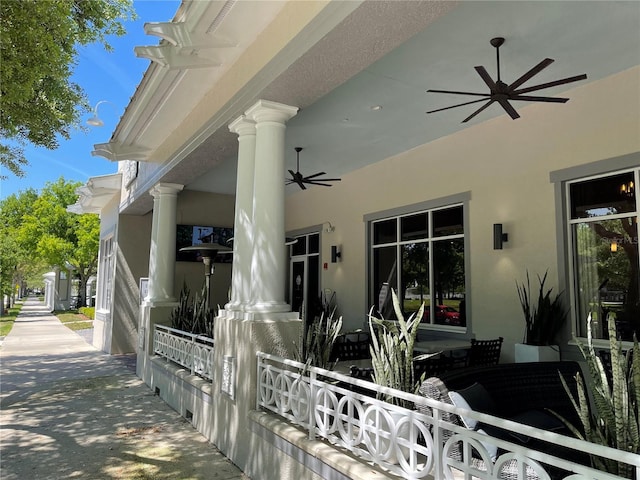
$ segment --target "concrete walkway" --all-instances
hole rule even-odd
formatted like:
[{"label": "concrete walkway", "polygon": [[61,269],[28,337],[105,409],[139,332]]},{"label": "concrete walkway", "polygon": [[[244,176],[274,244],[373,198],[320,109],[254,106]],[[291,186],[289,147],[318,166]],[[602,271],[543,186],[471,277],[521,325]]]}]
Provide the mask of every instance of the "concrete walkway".
[{"label": "concrete walkway", "polygon": [[131,356],[110,356],[99,351],[49,313],[43,303],[30,298],[25,303],[11,331],[0,348],[0,476],[1,480],[78,479],[96,480],[133,479],[182,480],[193,479],[248,480],[246,476],[178,414],[171,409],[134,375]]}]

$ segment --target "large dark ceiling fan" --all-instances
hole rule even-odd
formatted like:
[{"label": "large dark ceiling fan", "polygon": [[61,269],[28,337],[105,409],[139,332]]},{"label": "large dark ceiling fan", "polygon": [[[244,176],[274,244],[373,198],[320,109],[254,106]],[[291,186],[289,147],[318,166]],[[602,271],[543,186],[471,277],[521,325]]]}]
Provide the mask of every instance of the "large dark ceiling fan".
[{"label": "large dark ceiling fan", "polygon": [[490,89],[490,93],[479,93],[431,89],[426,92],[454,94],[483,97],[479,99],[429,111],[425,113],[433,113],[481,102],[487,102],[463,120],[462,123],[468,122],[495,102],[499,103],[512,119],[516,119],[520,117],[509,101],[545,102],[554,103],[566,103],[570,98],[562,98],[526,95],[527,93],[586,79],[587,75],[583,74],[524,88],[519,88],[526,82],[550,65],[555,60],[546,58],[508,86],[500,78],[500,62],[499,49],[506,39],[499,37],[491,39],[490,43],[496,49],[497,65],[497,80],[493,80],[483,66],[474,67],[482,79]]},{"label": "large dark ceiling fan", "polygon": [[297,171],[288,170],[291,175],[291,178],[287,178],[287,185],[294,183],[298,184],[302,190],[306,189],[305,184],[319,185],[324,186],[332,186],[332,185],[324,182],[330,182],[339,181],[342,179],[336,178],[317,178],[327,173],[321,172],[307,176],[303,176],[299,168],[299,155],[303,148],[301,147],[295,147],[297,158]]}]

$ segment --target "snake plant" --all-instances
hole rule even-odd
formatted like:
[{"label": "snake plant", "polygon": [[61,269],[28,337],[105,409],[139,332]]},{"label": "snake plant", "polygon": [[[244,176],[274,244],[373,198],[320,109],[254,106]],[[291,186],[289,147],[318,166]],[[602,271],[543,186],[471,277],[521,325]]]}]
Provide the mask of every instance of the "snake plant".
[{"label": "snake plant", "polygon": [[333,310],[328,316],[323,311],[320,316],[315,318],[309,326],[304,340],[302,356],[306,359],[307,365],[314,366],[325,369],[331,369],[335,362],[331,362],[330,358],[333,348],[342,326],[342,317],[334,319],[335,310],[335,306]]},{"label": "snake plant", "polygon": [[539,287],[536,299],[531,288],[529,275],[527,271],[526,283],[516,284],[521,305],[525,320],[525,328],[524,343],[531,345],[550,345],[556,343],[556,337],[561,330],[568,316],[568,312],[564,307],[561,300],[562,292],[552,296],[552,288],[546,289],[545,284],[548,272],[542,277],[538,276]]},{"label": "snake plant", "polygon": [[[637,454],[640,454],[640,348],[635,334],[633,349],[623,354],[621,343],[617,338],[615,320],[611,315],[608,319],[608,327],[611,361],[611,373],[607,370],[594,348],[591,329],[591,315],[589,315],[588,324],[587,344],[577,341],[579,347],[587,363],[592,388],[593,408],[590,403],[581,374],[576,375],[578,389],[577,398],[572,395],[566,382],[561,378],[565,388],[580,418],[581,429],[563,419],[568,428],[579,438],[598,444]],[[632,478],[633,466],[620,462],[591,455],[593,467],[618,475],[623,478]]]},{"label": "snake plant", "polygon": [[[413,364],[414,359],[413,352],[420,322],[422,318],[425,306],[424,301],[418,311],[405,320],[396,292],[392,290],[393,307],[397,318],[397,322],[376,318],[373,314],[373,307],[369,314],[369,324],[372,339],[370,349],[373,371],[373,380],[376,384],[410,393],[417,393],[423,378],[415,379]],[[411,408],[410,402],[388,395],[385,400],[396,405]],[[432,355],[423,355],[418,358],[424,358]]]}]

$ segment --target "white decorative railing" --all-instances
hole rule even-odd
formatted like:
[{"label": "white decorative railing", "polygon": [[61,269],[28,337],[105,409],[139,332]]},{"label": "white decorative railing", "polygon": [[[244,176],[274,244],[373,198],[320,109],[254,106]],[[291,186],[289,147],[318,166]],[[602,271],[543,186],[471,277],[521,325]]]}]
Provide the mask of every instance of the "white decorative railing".
[{"label": "white decorative railing", "polygon": [[[463,414],[490,425],[563,447],[582,454],[591,454],[635,466],[636,479],[640,479],[640,456],[480,413],[468,411],[431,399],[383,387],[334,372],[312,367],[305,368],[304,364],[268,354],[258,353],[257,407],[277,414],[308,431],[310,439],[320,437],[390,471],[407,479],[436,478],[520,479],[524,480],[541,479],[559,478],[572,479],[615,479],[619,477],[546,453],[534,450],[444,421],[442,417],[444,412]],[[427,414],[393,405],[374,397],[390,394],[430,408],[433,414]],[[489,452],[492,446],[499,447],[501,454],[494,460]],[[365,392],[356,393],[353,389]]]},{"label": "white decorative railing", "polygon": [[213,366],[214,340],[211,338],[186,332],[161,325],[155,325],[153,348],[155,354],[184,367],[190,370],[191,374],[200,376],[213,382]]}]

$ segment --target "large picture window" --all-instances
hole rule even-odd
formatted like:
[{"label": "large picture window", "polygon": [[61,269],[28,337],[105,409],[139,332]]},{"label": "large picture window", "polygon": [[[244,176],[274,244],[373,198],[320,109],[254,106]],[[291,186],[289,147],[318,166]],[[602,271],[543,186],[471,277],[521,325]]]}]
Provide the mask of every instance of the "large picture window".
[{"label": "large picture window", "polygon": [[385,319],[395,319],[391,296],[391,288],[397,292],[405,317],[419,309],[420,304],[424,302],[426,307],[422,322],[426,324],[466,327],[465,281],[464,205],[452,205],[370,221],[371,254],[370,302]]},{"label": "large picture window", "polygon": [[638,199],[636,193],[640,170],[636,169],[628,171],[570,182],[566,191],[568,196],[568,235],[571,247],[572,296],[575,307],[578,336],[587,337],[587,318],[591,317],[592,335],[596,338],[607,338],[607,320],[610,315],[615,319],[618,335],[623,340],[631,341],[634,333],[640,334],[640,291],[639,280],[640,264],[638,244]]}]

